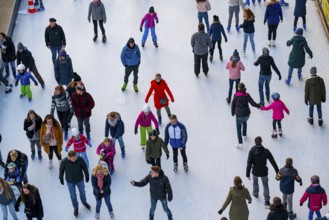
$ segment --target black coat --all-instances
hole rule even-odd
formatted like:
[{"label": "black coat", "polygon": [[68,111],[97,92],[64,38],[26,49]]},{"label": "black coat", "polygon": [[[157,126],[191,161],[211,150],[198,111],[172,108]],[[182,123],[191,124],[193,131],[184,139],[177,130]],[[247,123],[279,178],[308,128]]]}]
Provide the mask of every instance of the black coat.
[{"label": "black coat", "polygon": [[231,106],[231,110],[232,116],[236,115],[238,117],[246,117],[250,115],[251,113],[248,103],[249,103],[253,106],[258,108],[260,107],[251,97],[248,93],[237,92],[234,96]]},{"label": "black coat", "polygon": [[33,57],[31,52],[25,47],[21,53],[18,49],[17,54],[17,66],[22,63],[23,64],[25,65],[26,69],[29,68],[31,70],[35,62],[34,58]]},{"label": "black coat", "polygon": [[280,72],[277,67],[272,56],[266,55],[261,55],[254,64],[256,66],[260,65],[260,75],[270,75],[272,74],[271,67],[272,67],[279,77],[281,75]]},{"label": "black coat", "polygon": [[134,186],[141,187],[142,187],[150,183],[150,190],[151,198],[160,200],[165,199],[166,199],[166,195],[168,194],[168,200],[171,201],[173,197],[172,190],[169,180],[164,174],[165,173],[161,170],[158,177],[154,178],[153,179],[151,175],[147,175],[144,179],[139,182],[135,182]]},{"label": "black coat", "polygon": [[109,173],[108,175],[104,176],[103,183],[103,189],[104,193],[102,194],[101,195],[100,190],[97,184],[98,180],[96,176],[92,176],[91,178],[91,182],[93,187],[93,194],[95,195],[96,199],[100,199],[104,196],[111,194],[111,188],[110,190],[111,181],[111,177]]},{"label": "black coat", "polygon": [[67,182],[73,183],[77,183],[83,180],[83,173],[85,174],[86,182],[90,181],[89,180],[89,174],[88,169],[85,162],[84,161],[81,157],[77,157],[77,160],[74,162],[70,161],[66,156],[61,162],[60,166],[59,179],[62,180],[63,180],[64,172],[66,173],[65,178]]},{"label": "black coat", "polygon": [[[24,213],[25,213],[27,217],[31,217],[32,218],[34,217],[39,218],[43,218],[44,213],[43,212],[43,207],[41,198],[39,192],[37,188],[33,187],[34,188],[30,190],[30,194],[26,196],[25,203],[24,201],[25,206]],[[15,207],[19,208],[20,203],[22,200],[21,196],[19,196],[16,202],[16,203]],[[33,193],[35,196],[35,205],[33,202],[31,195],[29,195]]]},{"label": "black coat", "polygon": [[268,175],[267,159],[268,160],[269,160],[273,167],[275,171],[275,173],[279,173],[279,169],[270,151],[262,146],[263,145],[254,145],[249,152],[247,163],[246,176],[250,178],[250,172],[252,168],[252,174],[255,176],[260,177],[264,177]]},{"label": "black coat", "polygon": [[297,0],[295,1],[294,16],[297,17],[302,17],[306,16],[306,4],[307,0]]},{"label": "black coat", "polygon": [[3,62],[7,63],[16,60],[16,53],[15,46],[11,38],[7,36],[3,42],[2,41],[2,46],[6,47],[5,48],[1,48],[2,58]]},{"label": "black coat", "polygon": [[243,24],[240,25],[240,28],[243,28],[244,32],[247,33],[254,33],[255,31],[254,24],[255,20],[254,19],[252,20],[247,20],[245,19],[243,23]]},{"label": "black coat", "polygon": [[272,205],[271,204],[270,210],[272,211],[268,214],[267,219],[268,220],[288,220],[288,213],[286,209],[285,209],[283,205],[279,206],[281,207],[276,207]]},{"label": "black coat", "polygon": [[[28,158],[26,154],[22,153],[21,151],[15,150],[18,154],[18,156],[15,162],[14,162],[16,165],[20,170],[20,180],[23,181],[23,178],[27,171]],[[13,162],[10,157],[10,152],[12,151],[9,151],[7,158],[6,165],[4,173],[5,180],[6,179],[8,174],[8,170],[7,165],[11,162]]]},{"label": "black coat", "polygon": [[45,40],[46,46],[54,47],[65,46],[66,44],[66,40],[64,32],[61,26],[60,26],[56,24],[52,29],[49,25],[46,29],[45,32]]},{"label": "black coat", "polygon": [[41,127],[42,121],[43,120],[39,117],[37,117],[35,122],[36,124],[34,130],[29,131],[28,128],[34,123],[31,120],[25,119],[24,124],[24,129],[26,132],[27,137],[30,139],[33,137],[34,133],[35,132],[39,132]]},{"label": "black coat", "polygon": [[118,112],[116,116],[117,120],[117,122],[114,127],[110,125],[107,119],[106,118],[105,127],[105,137],[108,137],[110,132],[111,137],[116,139],[124,134],[125,130],[124,126],[124,122],[121,119],[121,117],[119,113]]}]

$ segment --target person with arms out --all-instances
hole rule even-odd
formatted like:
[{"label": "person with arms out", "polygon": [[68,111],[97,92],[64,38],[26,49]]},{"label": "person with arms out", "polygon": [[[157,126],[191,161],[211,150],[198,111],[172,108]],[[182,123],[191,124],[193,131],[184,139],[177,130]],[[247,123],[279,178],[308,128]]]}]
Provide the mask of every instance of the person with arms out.
[{"label": "person with arms out", "polygon": [[38,86],[38,84],[34,77],[31,74],[31,73],[27,71],[24,64],[19,64],[17,68],[19,74],[17,74],[16,79],[15,86],[18,86],[19,81],[21,84],[21,93],[20,98],[26,97],[25,96],[25,94],[28,98],[29,102],[33,101],[32,100],[32,93],[30,87],[30,80],[32,80],[34,82],[35,86]]},{"label": "person with arms out", "polygon": [[111,112],[107,115],[107,119],[105,123],[105,138],[108,138],[110,134],[113,144],[115,145],[117,139],[118,141],[120,146],[121,152],[121,157],[124,159],[126,155],[125,150],[125,145],[123,139],[123,135],[125,131],[124,123],[121,118],[121,115],[117,112]]}]

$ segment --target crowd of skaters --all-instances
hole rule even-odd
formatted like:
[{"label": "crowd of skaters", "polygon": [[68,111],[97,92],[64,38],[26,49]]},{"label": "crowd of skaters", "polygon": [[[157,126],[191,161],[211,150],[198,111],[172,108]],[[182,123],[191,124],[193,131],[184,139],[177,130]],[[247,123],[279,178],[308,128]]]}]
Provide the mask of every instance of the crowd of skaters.
[{"label": "crowd of skaters", "polygon": [[[87,209],[91,209],[87,201],[84,189],[84,181],[89,182],[89,163],[85,145],[92,147],[89,120],[95,103],[91,94],[87,90],[79,75],[73,71],[72,61],[66,50],[66,40],[64,31],[55,18],[50,18],[45,33],[46,46],[51,50],[54,67],[54,76],[58,84],[55,88],[52,98],[51,112],[42,119],[34,110],[30,110],[24,122],[24,129],[31,145],[31,159],[35,161],[37,145],[37,158],[42,161],[42,149],[48,154],[50,170],[54,152],[60,164],[59,182],[64,185],[64,172],[74,210],[74,215],[78,216],[78,204],[75,187],[79,189],[81,202]],[[145,153],[145,161],[152,165],[150,173],[141,182],[131,181],[132,186],[144,186],[149,183],[151,188],[151,202],[150,219],[154,219],[154,213],[157,201],[160,200],[169,219],[173,218],[166,202],[172,200],[171,186],[161,167],[162,148],[168,160],[169,156],[168,144],[172,145],[174,168],[175,173],[178,168],[178,151],[183,159],[184,172],[188,171],[186,151],[187,132],[185,127],[170,110],[168,101],[175,102],[174,97],[161,74],[157,73],[151,83],[150,89],[145,99],[146,104],[153,92],[157,118],[152,112],[149,105],[145,104],[135,123],[134,134],[140,133],[140,144]],[[237,147],[241,148],[247,133],[247,124],[250,114],[249,103],[260,110],[273,110],[273,139],[283,135],[281,122],[285,112],[289,115],[289,110],[281,100],[278,92],[270,94],[271,68],[275,71],[281,80],[282,76],[269,50],[266,46],[262,51],[262,55],[255,61],[254,66],[260,65],[259,88],[260,103],[256,103],[246,91],[246,85],[240,81],[242,71],[246,71],[236,48],[226,65],[229,72],[229,91],[226,100],[231,106],[231,113],[236,119],[238,142]],[[247,176],[250,180],[250,170],[253,174],[253,196],[257,199],[259,194],[258,177],[263,181],[265,205],[270,207],[269,219],[295,219],[297,215],[293,212],[292,197],[294,189],[294,180],[302,183],[297,171],[292,165],[292,158],[287,158],[285,167],[279,170],[271,153],[263,147],[261,137],[255,137],[255,145],[250,151],[247,164]],[[6,163],[1,159],[1,164],[5,169],[5,181],[0,179],[0,194],[4,217],[8,207],[12,216],[16,219],[14,210],[18,211],[21,199],[25,205],[25,213],[28,219],[43,217],[43,207],[37,187],[30,185],[27,178],[28,156],[24,153],[17,150],[10,150]],[[104,197],[110,217],[114,217],[113,209],[110,200],[111,175],[115,173],[114,162],[116,139],[120,145],[122,159],[126,156],[125,145],[123,139],[125,128],[120,113],[111,111],[106,117],[105,128],[105,138],[98,147],[96,152],[105,163],[97,164],[91,175],[95,198],[97,202],[95,218],[99,219],[101,201]],[[32,53],[21,42],[17,44],[17,52],[10,37],[0,32],[1,49],[0,78],[9,94],[12,90],[12,86],[8,80],[11,69],[16,85],[21,84],[21,98],[27,97],[32,102],[32,93],[30,89],[30,80],[45,89],[46,85],[37,69]],[[213,23],[209,24],[208,11],[212,10],[209,0],[196,0],[199,21],[198,32],[192,35],[191,42],[194,55],[194,74],[199,77],[202,62],[203,73],[207,76],[209,71],[208,59],[213,62],[216,43],[219,50],[219,59],[223,60],[221,45],[222,36],[228,41],[224,28],[217,15],[213,15]],[[289,59],[289,71],[285,83],[290,86],[293,69],[298,69],[298,80],[302,79],[302,68],[305,64],[305,52],[312,58],[313,54],[302,34],[306,27],[306,1],[296,0],[294,13],[295,19],[293,29],[295,35],[287,42],[287,46],[293,46]],[[243,29],[244,34],[242,54],[246,55],[247,41],[250,40],[252,51],[257,52],[254,40],[255,26],[255,18],[248,0],[245,4],[240,0],[229,0],[229,19],[226,31],[230,33],[233,13],[235,13],[236,31]],[[317,106],[319,127],[323,125],[321,103],[326,101],[325,85],[323,79],[317,75],[316,66],[310,69],[311,77],[305,82],[305,104],[309,106],[309,123],[313,124],[313,116],[314,106]],[[252,200],[248,191],[242,184],[241,178],[236,176],[225,203],[218,213],[222,214],[231,201],[230,220],[248,219],[249,214],[246,199],[250,204]],[[138,72],[142,56],[141,52],[134,38],[130,37],[123,49],[120,57],[125,70],[122,92],[126,90],[130,74],[134,75],[133,85],[134,91],[138,94]],[[268,0],[263,22],[268,24],[268,47],[275,48],[276,33],[279,22],[283,22],[282,6],[289,6],[283,1]],[[315,175],[311,177],[311,185],[300,200],[300,206],[309,198],[309,220],[313,218],[313,213],[320,217],[320,208],[327,203],[325,191],[320,185],[320,178]],[[95,42],[98,37],[97,23],[101,27],[103,44],[107,41],[103,24],[106,23],[105,5],[99,0],[94,0],[89,4],[88,19],[93,21]],[[154,47],[159,48],[154,25],[160,21],[154,7],[150,7],[140,24],[140,31],[144,33],[140,44],[144,48],[150,30]],[[283,202],[277,196],[270,202],[266,163],[267,159],[271,162],[280,181],[280,188],[283,194]],[[165,108],[170,121],[164,129],[164,140],[159,137],[160,133],[159,127],[162,123],[161,108]],[[17,202],[11,188],[8,184],[15,184],[22,190]],[[78,122],[78,129],[72,128],[69,135],[69,130],[74,114]],[[69,155],[62,160],[61,154],[64,141],[67,141],[65,148]],[[243,10],[243,23],[239,25],[239,16],[240,6]],[[303,17],[303,28],[297,28],[298,17]],[[264,93],[263,88],[265,84],[265,98],[270,105],[265,106]],[[53,117],[56,108],[59,122]],[[236,91],[232,100],[232,93],[234,82]],[[74,144],[74,150],[69,151],[70,144]],[[2,75],[3,69],[7,70],[6,75]],[[17,75],[15,59],[17,63]],[[6,202],[2,203],[3,198]]]}]

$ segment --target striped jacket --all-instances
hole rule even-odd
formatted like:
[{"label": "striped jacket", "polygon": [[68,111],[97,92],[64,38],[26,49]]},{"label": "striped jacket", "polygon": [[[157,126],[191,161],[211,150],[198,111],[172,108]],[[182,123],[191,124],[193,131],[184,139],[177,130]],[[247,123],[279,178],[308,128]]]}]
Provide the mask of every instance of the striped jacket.
[{"label": "striped jacket", "polygon": [[66,146],[66,149],[68,149],[71,145],[73,142],[74,150],[75,152],[80,153],[84,152],[86,151],[86,147],[85,144],[89,145],[90,147],[90,142],[88,140],[84,135],[80,134],[79,137],[79,139],[76,139],[73,137],[70,138]]},{"label": "striped jacket", "polygon": [[70,111],[73,112],[72,106],[71,99],[68,93],[67,94],[66,92],[59,95],[53,95],[52,98],[51,111],[51,115],[54,115],[54,111],[56,107],[57,111],[62,112]]},{"label": "striped jacket", "polygon": [[181,147],[185,148],[186,146],[187,139],[188,137],[187,132],[185,127],[182,123],[178,122],[174,125],[173,125],[170,123],[169,122],[165,129],[165,145],[169,145],[168,144],[169,141],[172,148],[179,148]]}]

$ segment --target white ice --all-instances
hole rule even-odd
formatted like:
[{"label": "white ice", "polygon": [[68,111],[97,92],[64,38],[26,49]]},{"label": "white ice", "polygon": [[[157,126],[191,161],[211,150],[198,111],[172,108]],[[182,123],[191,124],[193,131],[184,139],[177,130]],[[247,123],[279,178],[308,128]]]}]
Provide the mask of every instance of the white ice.
[{"label": "white ice", "polygon": [[[179,171],[175,174],[172,169],[172,150],[169,161],[162,157],[163,170],[170,179],[174,194],[173,200],[169,205],[175,220],[199,219],[206,220],[220,219],[217,212],[223,204],[234,177],[241,176],[246,187],[252,192],[252,182],[247,179],[245,174],[248,151],[253,145],[253,139],[259,135],[263,137],[265,146],[271,150],[279,167],[283,166],[287,157],[292,157],[304,183],[302,187],[296,184],[294,198],[294,210],[300,219],[306,219],[308,213],[307,204],[299,208],[299,200],[309,183],[309,177],[315,174],[320,175],[322,186],[329,190],[329,178],[327,174],[328,148],[328,111],[327,104],[323,105],[324,124],[322,128],[317,127],[317,116],[313,127],[307,123],[308,109],[303,100],[304,84],[309,75],[310,67],[317,66],[319,75],[323,77],[328,85],[328,66],[329,56],[328,43],[314,1],[308,1],[307,28],[305,36],[314,55],[313,59],[306,59],[306,64],[303,70],[303,81],[299,82],[295,71],[290,88],[285,85],[284,80],[287,76],[288,67],[287,63],[290,50],[285,44],[292,36],[294,2],[289,0],[290,6],[283,9],[284,21],[279,25],[276,49],[269,50],[283,76],[280,82],[274,72],[271,83],[271,92],[278,91],[291,113],[282,121],[284,136],[274,141],[271,137],[271,112],[263,112],[253,108],[248,124],[248,139],[241,150],[234,147],[237,142],[235,121],[225,100],[228,89],[228,74],[224,67],[234,49],[242,50],[243,33],[233,30],[228,34],[228,43],[223,43],[224,62],[219,61],[217,49],[207,78],[202,74],[197,80],[193,72],[193,56],[189,38],[197,29],[198,20],[194,0],[143,1],[139,0],[102,1],[105,5],[108,19],[105,25],[108,41],[105,45],[100,42],[93,43],[93,28],[87,19],[89,1],[75,0],[57,0],[55,1],[44,1],[46,10],[32,15],[18,15],[13,38],[15,45],[20,41],[32,51],[37,66],[46,83],[46,91],[31,84],[33,95],[32,103],[19,98],[20,91],[18,86],[11,94],[4,94],[4,87],[1,87],[0,110],[0,128],[3,138],[1,145],[2,156],[5,158],[9,150],[16,148],[30,155],[29,142],[23,130],[23,122],[29,109],[33,109],[43,117],[50,112],[51,96],[56,85],[54,78],[51,55],[44,42],[44,31],[50,17],[55,17],[65,31],[67,42],[67,52],[72,58],[74,70],[80,74],[88,90],[94,98],[96,104],[91,121],[93,148],[87,150],[92,168],[98,160],[95,150],[104,137],[104,123],[106,114],[112,111],[119,111],[125,123],[126,131],[124,137],[127,155],[126,159],[121,159],[118,153],[115,159],[116,172],[112,178],[112,188],[111,200],[117,220],[147,219],[150,205],[149,187],[135,188],[129,184],[130,179],[139,180],[145,177],[149,169],[139,145],[139,136],[133,133],[135,120],[143,105],[145,97],[155,73],[161,73],[171,89],[176,101],[169,106],[187,128],[188,134],[187,153],[189,161],[189,173],[183,173],[182,161],[179,156]],[[58,177],[59,164],[55,161],[53,170],[48,169],[48,158],[43,151],[43,161],[29,161],[28,176],[31,183],[39,187],[44,206],[45,220],[61,219],[66,220],[75,219],[67,187],[60,185]],[[124,70],[120,60],[120,53],[129,38],[134,37],[139,45],[143,34],[139,32],[139,22],[150,6],[154,6],[160,21],[156,28],[158,37],[159,49],[154,48],[149,35],[145,49],[141,48],[142,58],[139,75],[139,94],[134,93],[131,79],[126,92],[121,92]],[[248,44],[246,56],[242,61],[246,67],[246,71],[242,73],[242,82],[245,82],[249,93],[258,102],[258,79],[259,67],[252,66],[255,59]],[[256,14],[256,26],[255,39],[257,55],[261,55],[261,48],[267,45],[267,27],[263,23],[265,6],[263,2],[250,7]],[[210,23],[214,14],[218,15],[226,29],[228,14],[228,6],[225,0],[218,1],[212,0],[212,9],[209,13]],[[249,206],[251,220],[265,219],[269,211],[264,208],[264,202],[261,186],[260,199]],[[80,205],[79,219],[94,219],[95,201],[90,182],[86,186],[87,200],[93,206],[90,212]],[[270,190],[271,198],[281,195],[273,168],[269,163]],[[167,219],[159,202],[154,219]],[[109,219],[104,202],[100,213],[102,219]],[[20,10],[27,9],[27,0],[22,0]],[[229,207],[222,215],[228,217]],[[328,212],[328,207],[323,207],[322,213]],[[164,125],[161,126],[161,137],[163,137]],[[21,219],[26,219],[21,211],[19,215]],[[78,126],[75,117],[72,126]],[[154,114],[153,98],[150,102]],[[164,124],[169,122],[164,116]],[[242,23],[242,12],[239,17]]]}]

